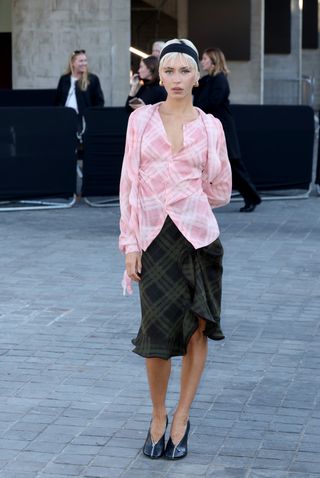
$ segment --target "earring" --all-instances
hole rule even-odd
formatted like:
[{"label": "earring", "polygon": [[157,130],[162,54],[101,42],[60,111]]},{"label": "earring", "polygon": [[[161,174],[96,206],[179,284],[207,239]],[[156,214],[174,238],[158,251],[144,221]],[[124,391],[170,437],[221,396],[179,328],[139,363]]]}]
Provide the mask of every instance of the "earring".
[{"label": "earring", "polygon": [[163,86],[163,82],[160,78],[159,83],[160,84],[158,85]]},{"label": "earring", "polygon": [[194,87],[199,87],[199,83],[197,80],[194,85]]}]

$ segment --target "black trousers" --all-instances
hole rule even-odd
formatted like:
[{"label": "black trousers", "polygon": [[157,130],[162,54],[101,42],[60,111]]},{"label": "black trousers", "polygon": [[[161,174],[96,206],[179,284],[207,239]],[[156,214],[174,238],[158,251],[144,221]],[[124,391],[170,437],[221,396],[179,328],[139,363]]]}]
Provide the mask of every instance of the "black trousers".
[{"label": "black trousers", "polygon": [[260,196],[255,187],[251,179],[248,171],[243,161],[239,158],[237,159],[230,159],[231,168],[232,172],[232,178],[233,188],[237,190],[244,199],[245,204],[260,204],[261,200]]}]

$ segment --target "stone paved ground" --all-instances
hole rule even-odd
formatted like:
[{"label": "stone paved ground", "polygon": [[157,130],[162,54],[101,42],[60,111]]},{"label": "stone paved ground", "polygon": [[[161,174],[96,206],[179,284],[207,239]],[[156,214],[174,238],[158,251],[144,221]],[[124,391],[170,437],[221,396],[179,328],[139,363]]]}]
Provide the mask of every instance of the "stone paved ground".
[{"label": "stone paved ground", "polygon": [[[265,202],[252,214],[238,214],[239,203],[233,203],[217,212],[225,248],[224,305],[223,323],[227,339],[222,343],[211,343],[207,367],[191,415],[192,431],[189,456],[181,462],[153,461],[142,457],[141,450],[149,423],[151,411],[143,360],[131,352],[130,340],[137,330],[139,319],[138,293],[123,299],[119,286],[124,261],[117,251],[118,209],[93,209],[82,203],[70,210],[0,213],[1,244],[0,265],[0,478],[192,478],[201,477],[224,478],[320,478],[320,470],[320,198],[315,196],[307,200],[273,201]],[[173,375],[168,396],[168,408],[171,415],[178,396],[179,359],[174,359]]]}]

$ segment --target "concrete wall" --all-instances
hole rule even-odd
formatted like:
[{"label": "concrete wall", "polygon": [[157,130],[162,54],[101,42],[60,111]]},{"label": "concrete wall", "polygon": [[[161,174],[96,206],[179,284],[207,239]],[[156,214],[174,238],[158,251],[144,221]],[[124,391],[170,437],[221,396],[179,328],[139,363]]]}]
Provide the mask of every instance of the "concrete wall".
[{"label": "concrete wall", "polygon": [[271,54],[265,55],[264,67],[265,77],[264,100],[265,104],[276,103],[298,104],[300,100],[300,87],[302,52],[302,9],[300,8],[301,0],[291,0],[291,53],[286,55],[282,54]]},{"label": "concrete wall", "polygon": [[[291,53],[287,55],[265,55],[265,62],[264,64],[265,76],[264,100],[265,104],[299,104],[308,104],[316,109],[320,108],[320,47],[316,50],[302,50],[302,16],[301,1],[297,0],[291,0]],[[308,79],[305,79],[304,76],[315,78],[314,87],[314,96],[312,96],[312,88]],[[320,8],[319,10],[319,26],[320,24]],[[320,34],[319,36],[319,45],[320,43]]]},{"label": "concrete wall", "polygon": [[315,81],[314,101],[314,105],[316,109],[320,110],[320,6],[319,4],[318,13],[318,23],[319,27],[318,28],[319,32],[318,43],[318,50],[302,50],[302,74],[307,76],[314,77]]},{"label": "concrete wall", "polygon": [[228,66],[231,71],[229,78],[231,93],[230,99],[233,103],[252,104],[258,104],[262,103],[263,95],[263,77],[264,33],[264,0],[251,0],[251,57],[250,61],[244,62],[240,61],[236,62],[228,62]]},{"label": "concrete wall", "polygon": [[[302,74],[306,76],[314,78],[314,92],[313,105],[315,109],[320,110],[320,49],[315,50],[303,50],[302,57]],[[308,88],[308,81],[305,82],[305,87]],[[320,43],[320,37],[319,39],[319,45]]]},{"label": "concrete wall", "polygon": [[[13,88],[55,88],[59,78],[65,69],[69,55],[75,49],[84,48],[87,52],[90,69],[100,77],[107,105],[123,105],[128,92],[129,84],[130,57],[129,52],[131,24],[130,12],[131,8],[131,0],[0,0],[0,31],[11,31],[10,11],[12,7],[13,67]],[[320,50],[301,50],[302,18],[298,0],[291,0],[292,19],[291,28],[291,40],[292,50],[290,55],[264,55],[264,0],[251,0],[251,59],[247,62],[227,62],[230,69],[231,102],[235,103],[258,104],[263,102],[270,103],[296,103],[299,98],[299,77],[303,75],[316,76],[315,108],[320,108]],[[188,37],[187,26],[187,0],[176,0],[176,8],[178,24],[178,37]]]},{"label": "concrete wall", "polygon": [[[233,103],[254,104],[258,104],[262,103],[263,97],[263,70],[264,64],[263,60],[264,48],[264,0],[251,0],[251,22],[250,43],[251,57],[250,61],[227,61],[230,71],[229,80],[231,90],[231,94],[230,98]],[[177,0],[178,26],[178,36],[188,38],[188,23],[187,0]]]},{"label": "concrete wall", "polygon": [[52,88],[56,87],[59,77],[65,70],[70,53],[76,49],[86,49],[90,70],[99,76],[106,99],[106,104],[112,106],[123,105],[127,95],[130,65],[129,49],[130,41],[130,0],[15,0],[12,4],[13,64],[13,88]]}]

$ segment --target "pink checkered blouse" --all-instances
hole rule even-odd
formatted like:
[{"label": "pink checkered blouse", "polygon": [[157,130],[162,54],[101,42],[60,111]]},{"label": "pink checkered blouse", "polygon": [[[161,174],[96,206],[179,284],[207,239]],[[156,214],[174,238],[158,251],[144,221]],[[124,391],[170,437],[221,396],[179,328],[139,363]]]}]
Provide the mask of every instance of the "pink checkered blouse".
[{"label": "pink checkered blouse", "polygon": [[196,249],[208,245],[219,236],[219,228],[211,208],[224,205],[229,202],[231,193],[231,171],[227,153],[224,134],[220,121],[198,109],[198,118],[184,125],[183,132],[184,140],[183,147],[173,155],[159,112],[160,103],[139,108],[130,115],[127,132],[125,153],[123,162],[120,185],[120,204],[121,210],[119,247],[123,253],[144,251],[159,233],[168,214],[183,235]]}]

